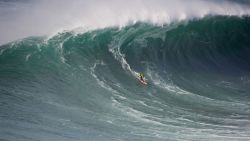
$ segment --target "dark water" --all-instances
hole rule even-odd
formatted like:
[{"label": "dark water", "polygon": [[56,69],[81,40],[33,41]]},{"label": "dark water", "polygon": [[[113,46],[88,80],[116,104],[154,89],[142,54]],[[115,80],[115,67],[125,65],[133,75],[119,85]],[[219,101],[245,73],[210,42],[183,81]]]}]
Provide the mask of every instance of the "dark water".
[{"label": "dark water", "polygon": [[[42,140],[51,141],[98,141],[124,140],[128,141],[175,140],[241,140],[246,141],[250,139],[250,17],[221,17],[209,17],[184,23],[175,23],[161,27],[143,23],[139,23],[121,28],[109,28],[92,31],[81,34],[76,34],[72,32],[65,32],[48,39],[44,37],[31,37],[1,46],[0,57],[0,140],[7,141],[34,141]],[[148,80],[149,85],[145,86],[140,84],[135,77],[138,72],[143,72]]]}]

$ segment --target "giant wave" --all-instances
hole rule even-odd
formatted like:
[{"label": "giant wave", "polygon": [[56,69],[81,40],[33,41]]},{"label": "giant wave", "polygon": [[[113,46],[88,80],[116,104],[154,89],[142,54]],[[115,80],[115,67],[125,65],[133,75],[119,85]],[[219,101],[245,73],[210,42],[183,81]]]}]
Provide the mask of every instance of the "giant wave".
[{"label": "giant wave", "polygon": [[[143,22],[128,25],[122,28],[111,27],[79,33],[68,31],[62,32],[52,37],[31,37],[0,46],[0,52],[0,128],[0,140],[73,140],[108,140],[233,140],[250,140],[250,135],[250,94],[250,47],[250,17],[222,16],[207,16],[207,17],[187,22],[179,22],[159,26]],[[144,72],[149,82],[148,86],[141,85],[135,78],[136,72]]]}]

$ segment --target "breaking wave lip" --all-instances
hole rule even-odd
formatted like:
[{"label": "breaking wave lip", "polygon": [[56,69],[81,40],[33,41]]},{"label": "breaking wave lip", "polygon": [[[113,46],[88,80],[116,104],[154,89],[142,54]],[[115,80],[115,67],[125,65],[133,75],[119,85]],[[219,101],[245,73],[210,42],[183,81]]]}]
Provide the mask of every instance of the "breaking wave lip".
[{"label": "breaking wave lip", "polygon": [[[202,18],[208,15],[218,15],[239,16],[250,15],[250,10],[249,5],[239,3],[225,0],[218,2],[214,0],[210,1],[194,0],[187,1],[183,0],[129,0],[125,2],[121,0],[102,1],[98,0],[77,0],[73,1],[63,0],[56,0],[52,2],[48,0],[44,0],[38,1],[15,2],[18,3],[0,10],[0,17],[3,17],[4,21],[0,21],[0,42],[1,44],[25,37],[32,36],[49,35],[64,31],[76,29],[84,32],[87,30],[96,29],[100,29],[113,26],[124,27],[131,23],[133,24],[137,22],[148,22],[160,26],[164,24],[168,24],[174,22],[178,22],[198,18]],[[30,28],[35,26],[40,28],[32,28],[32,31]],[[60,3],[61,7],[58,7],[58,3]],[[3,2],[4,5],[9,2]],[[9,3],[15,3],[14,1]]]}]

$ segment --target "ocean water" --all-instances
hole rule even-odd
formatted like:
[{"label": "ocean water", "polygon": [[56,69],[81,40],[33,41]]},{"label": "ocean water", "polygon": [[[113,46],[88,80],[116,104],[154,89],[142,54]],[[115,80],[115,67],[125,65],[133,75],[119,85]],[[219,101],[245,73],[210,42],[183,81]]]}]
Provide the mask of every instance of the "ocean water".
[{"label": "ocean water", "polygon": [[[0,141],[7,141],[181,141],[185,140],[200,141],[250,141],[250,18],[246,16],[223,16],[209,15],[204,17],[190,20],[176,21],[169,24],[157,25],[147,22],[130,23],[122,27],[113,26],[77,33],[73,31],[63,31],[49,37],[45,36],[32,36],[5,44],[0,46]],[[143,72],[148,81],[148,85],[142,85],[136,78],[138,72]]]},{"label": "ocean water", "polygon": [[[0,91],[1,117],[0,125],[1,140],[21,140],[25,141],[32,140],[63,140],[67,141],[82,140],[144,140],[250,140],[250,134],[250,34],[250,17],[213,16],[185,23],[177,23],[160,27],[145,23],[138,23],[121,28],[114,27],[96,30],[78,34],[70,32],[62,32],[50,38],[40,37],[32,37],[17,41],[1,46],[0,55]],[[144,72],[149,84],[145,86],[139,83],[135,77],[137,72]]]}]

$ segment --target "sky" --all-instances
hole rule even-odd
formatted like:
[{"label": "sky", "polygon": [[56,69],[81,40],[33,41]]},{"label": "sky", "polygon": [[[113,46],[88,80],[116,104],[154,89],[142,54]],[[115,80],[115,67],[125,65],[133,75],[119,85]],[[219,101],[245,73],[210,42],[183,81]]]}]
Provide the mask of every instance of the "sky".
[{"label": "sky", "polygon": [[113,26],[117,26],[122,27],[132,22],[132,23],[140,21],[144,22],[148,22],[159,25],[166,24],[177,21],[187,20],[197,18],[201,18],[207,15],[232,15],[241,16],[250,14],[250,7],[247,0],[241,2],[230,0],[154,0],[0,0],[0,44],[4,44],[16,40],[31,36],[42,36],[46,35],[49,36],[65,30],[71,30],[80,28],[85,30],[103,28]]}]

